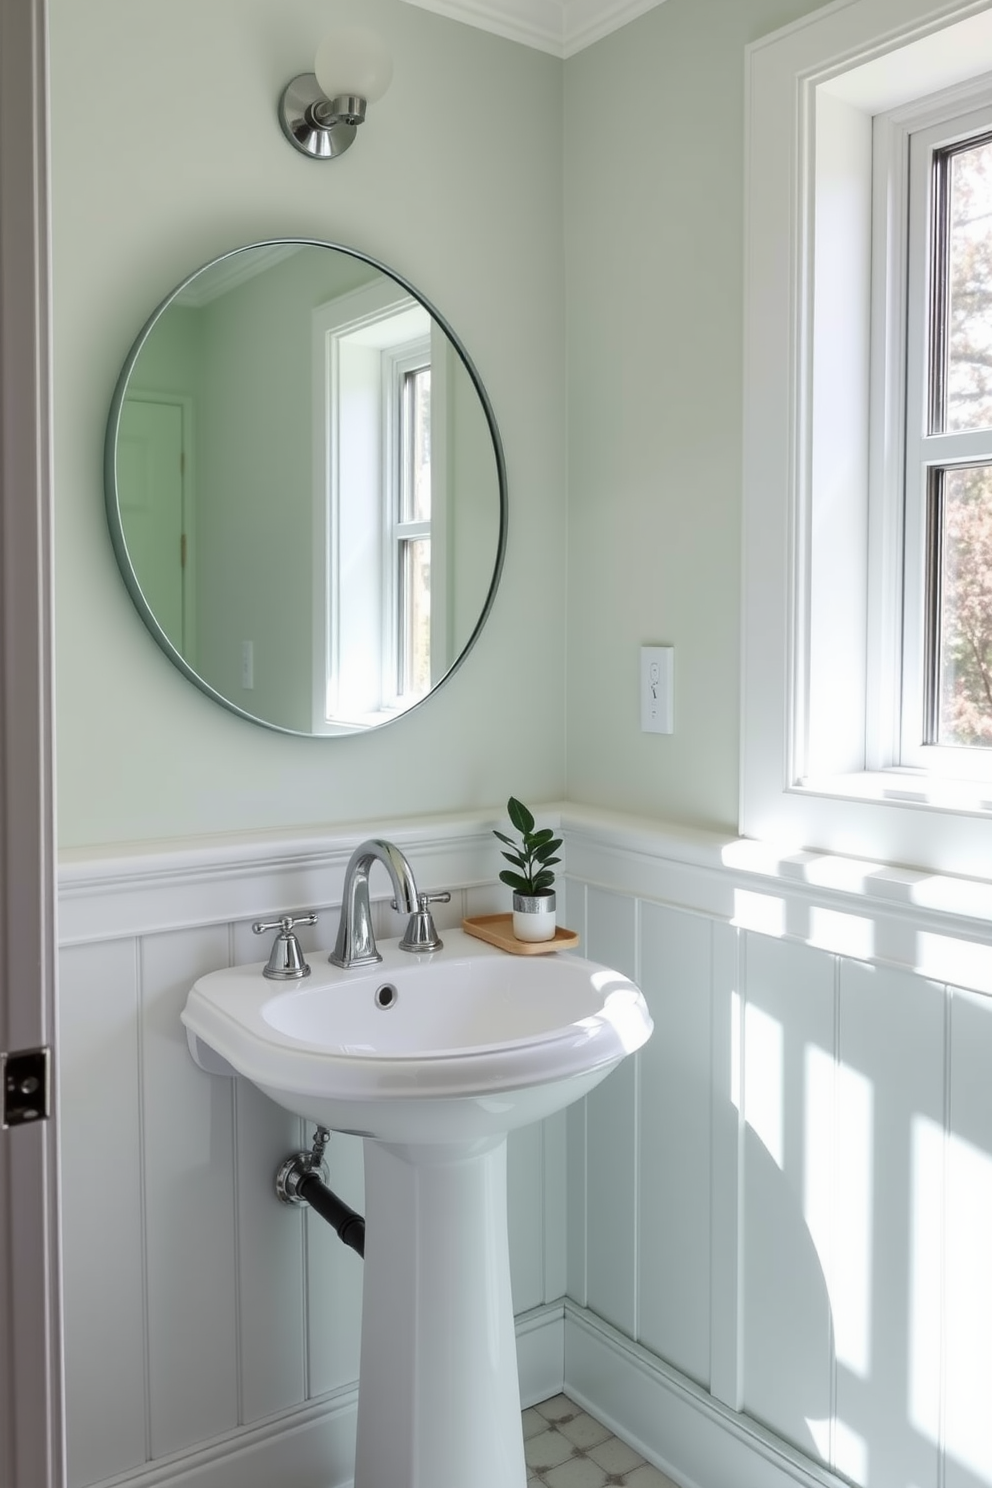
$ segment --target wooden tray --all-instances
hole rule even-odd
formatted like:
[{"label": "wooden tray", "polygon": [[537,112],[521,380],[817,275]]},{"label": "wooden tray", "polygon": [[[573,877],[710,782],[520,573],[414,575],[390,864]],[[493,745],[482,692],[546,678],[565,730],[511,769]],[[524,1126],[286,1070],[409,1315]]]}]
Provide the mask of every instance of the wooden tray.
[{"label": "wooden tray", "polygon": [[462,919],[462,928],[468,933],[513,954],[522,955],[545,954],[575,947],[579,942],[579,934],[560,927],[556,928],[554,939],[540,942],[530,942],[517,939],[513,934],[511,913],[476,916]]}]

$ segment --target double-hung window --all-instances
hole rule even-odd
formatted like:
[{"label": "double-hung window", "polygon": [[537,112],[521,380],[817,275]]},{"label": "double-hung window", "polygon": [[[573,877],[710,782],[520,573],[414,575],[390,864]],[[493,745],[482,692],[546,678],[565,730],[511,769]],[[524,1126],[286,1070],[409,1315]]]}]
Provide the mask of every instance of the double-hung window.
[{"label": "double-hung window", "polygon": [[855,0],[826,8],[748,49],[747,203],[745,312],[744,623],[742,833],[782,845],[988,877],[992,871],[992,4],[935,5],[933,0]]},{"label": "double-hung window", "polygon": [[431,684],[431,364],[429,341],[386,358],[385,374],[388,380],[385,427],[391,451],[387,457],[386,516],[384,531],[384,586],[389,614],[386,629],[388,656],[386,663],[396,698],[414,701],[426,695]]},{"label": "double-hung window", "polygon": [[904,764],[942,773],[992,777],[992,100],[985,107],[949,117],[910,133],[908,142],[907,331],[904,497],[905,517],[905,619],[900,757]]}]

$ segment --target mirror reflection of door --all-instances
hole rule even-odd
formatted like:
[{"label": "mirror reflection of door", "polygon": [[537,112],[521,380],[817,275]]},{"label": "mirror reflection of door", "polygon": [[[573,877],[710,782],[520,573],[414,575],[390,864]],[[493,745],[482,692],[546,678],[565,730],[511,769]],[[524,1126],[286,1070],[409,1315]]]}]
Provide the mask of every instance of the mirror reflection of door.
[{"label": "mirror reflection of door", "polygon": [[187,656],[185,581],[186,570],[185,505],[185,453],[187,416],[182,401],[131,395],[122,404],[118,448],[119,499],[127,525],[129,551],[134,569],[147,602],[169,640],[182,655]]}]

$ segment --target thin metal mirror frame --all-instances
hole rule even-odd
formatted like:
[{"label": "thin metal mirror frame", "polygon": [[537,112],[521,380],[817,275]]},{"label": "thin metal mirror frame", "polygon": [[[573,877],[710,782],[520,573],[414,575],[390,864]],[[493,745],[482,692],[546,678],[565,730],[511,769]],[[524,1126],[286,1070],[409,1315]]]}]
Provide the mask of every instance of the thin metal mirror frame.
[{"label": "thin metal mirror frame", "polygon": [[[147,629],[175,667],[202,692],[226,710],[254,724],[294,737],[313,739],[350,738],[398,723],[428,702],[460,668],[480,635],[492,609],[503,568],[507,543],[508,503],[505,457],[494,411],[480,376],[462,341],[436,307],[401,274],[360,250],[320,239],[294,237],[262,240],[230,250],[199,266],[169,293],[149,316],[130,349],[115,387],[107,428],[104,453],[104,484],[107,519],[117,564],[131,599]],[[483,408],[493,445],[499,490],[499,529],[492,577],[477,623],[455,661],[424,697],[387,719],[363,729],[354,729],[327,735],[289,728],[253,714],[220,693],[192,668],[165,633],[145,599],[128,552],[121,513],[117,479],[117,444],[122,408],[133,369],[150,333],[164,312],[200,274],[222,262],[255,249],[288,246],[324,248],[342,253],[381,272],[416,299],[428,312],[447,337],[467,371]]]}]

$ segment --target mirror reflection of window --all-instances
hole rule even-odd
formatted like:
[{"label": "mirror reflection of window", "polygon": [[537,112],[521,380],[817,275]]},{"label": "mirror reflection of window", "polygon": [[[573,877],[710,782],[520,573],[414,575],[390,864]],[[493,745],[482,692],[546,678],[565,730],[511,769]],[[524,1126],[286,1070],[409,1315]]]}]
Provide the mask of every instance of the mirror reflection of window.
[{"label": "mirror reflection of window", "polygon": [[326,442],[317,456],[316,477],[327,528],[319,549],[326,555],[330,583],[315,585],[315,594],[331,596],[326,615],[317,619],[326,640],[323,726],[362,725],[391,715],[422,699],[450,664],[433,621],[445,598],[432,564],[438,530],[443,524],[444,502],[435,499],[435,484],[443,478],[443,460],[432,459],[432,387],[435,382],[432,323],[424,307],[392,283],[382,281],[321,306],[314,316],[315,364],[320,375],[314,405],[329,408]]},{"label": "mirror reflection of window", "polygon": [[398,587],[396,609],[399,619],[396,642],[398,656],[397,693],[405,701],[419,699],[429,691],[431,676],[430,657],[431,497],[430,406],[431,368],[429,362],[405,368],[400,375],[397,401],[399,462],[397,517],[393,529],[395,550],[391,565]]}]

